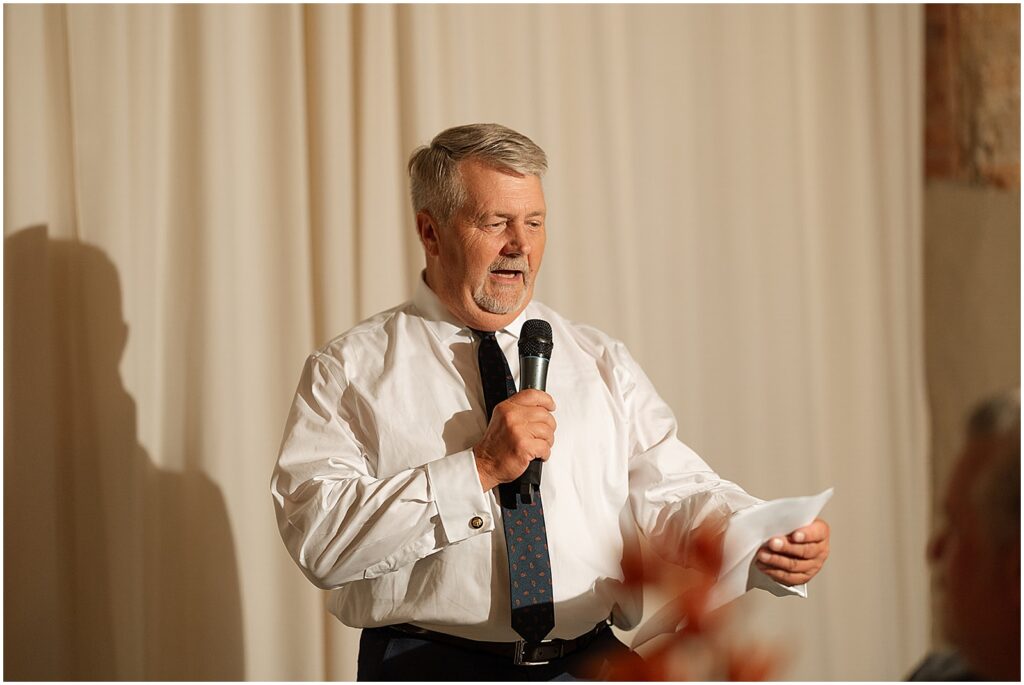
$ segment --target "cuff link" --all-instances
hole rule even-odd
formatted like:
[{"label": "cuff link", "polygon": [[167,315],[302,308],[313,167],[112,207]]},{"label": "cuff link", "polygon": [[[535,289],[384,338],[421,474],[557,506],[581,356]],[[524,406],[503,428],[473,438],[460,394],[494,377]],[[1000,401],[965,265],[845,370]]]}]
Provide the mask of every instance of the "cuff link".
[{"label": "cuff link", "polygon": [[482,517],[478,516],[473,516],[469,522],[469,526],[474,529],[479,529],[483,527],[484,521]]}]

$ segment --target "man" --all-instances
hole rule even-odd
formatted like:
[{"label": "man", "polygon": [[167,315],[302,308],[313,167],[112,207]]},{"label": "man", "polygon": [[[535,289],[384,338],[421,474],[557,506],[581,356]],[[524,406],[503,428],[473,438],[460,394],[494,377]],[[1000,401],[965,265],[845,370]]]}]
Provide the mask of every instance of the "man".
[{"label": "man", "polygon": [[[546,243],[546,205],[540,179],[547,166],[545,153],[525,136],[499,125],[470,125],[448,129],[413,154],[409,164],[412,200],[427,265],[412,301],[368,319],[309,357],[299,383],[272,483],[281,534],[294,559],[314,585],[333,590],[329,608],[346,625],[364,628],[360,646],[359,679],[418,680],[504,680],[597,677],[590,665],[628,650],[608,630],[609,622],[629,630],[641,617],[640,590],[623,582],[622,558],[638,551],[638,528],[672,561],[686,563],[691,532],[712,514],[726,514],[759,501],[720,477],[676,438],[675,418],[622,344],[593,328],[568,321],[532,298]],[[755,583],[778,594],[791,594],[818,572],[828,553],[828,525],[818,521],[764,548]],[[516,390],[519,337],[528,318],[548,321],[554,346],[547,390]],[[539,492],[522,489],[520,477],[534,458],[544,462]]]},{"label": "man", "polygon": [[949,480],[943,502],[942,523],[928,548],[939,600],[938,621],[943,638],[957,651],[937,653],[927,658],[912,676],[910,680],[1020,680],[1020,400],[1019,389],[993,397],[978,406],[968,422],[967,439]]}]

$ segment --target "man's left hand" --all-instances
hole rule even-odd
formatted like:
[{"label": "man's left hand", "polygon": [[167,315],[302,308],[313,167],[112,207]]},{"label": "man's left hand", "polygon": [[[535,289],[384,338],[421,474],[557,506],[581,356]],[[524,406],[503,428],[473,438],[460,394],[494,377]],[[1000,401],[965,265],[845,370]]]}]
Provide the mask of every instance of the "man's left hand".
[{"label": "man's left hand", "polygon": [[795,530],[785,537],[775,537],[762,546],[757,555],[756,565],[766,575],[780,583],[787,585],[795,585],[808,582],[819,572],[828,556],[830,528],[823,519],[815,519],[811,524]]}]

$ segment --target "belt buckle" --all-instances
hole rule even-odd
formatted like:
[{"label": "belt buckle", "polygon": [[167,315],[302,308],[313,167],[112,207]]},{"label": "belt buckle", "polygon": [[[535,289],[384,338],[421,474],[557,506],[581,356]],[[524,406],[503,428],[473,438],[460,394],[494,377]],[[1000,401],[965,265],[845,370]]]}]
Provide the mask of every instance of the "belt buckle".
[{"label": "belt buckle", "polygon": [[532,666],[549,664],[551,661],[530,661],[525,659],[525,650],[528,643],[524,640],[520,640],[515,642],[515,645],[513,661],[514,665],[523,665]]}]

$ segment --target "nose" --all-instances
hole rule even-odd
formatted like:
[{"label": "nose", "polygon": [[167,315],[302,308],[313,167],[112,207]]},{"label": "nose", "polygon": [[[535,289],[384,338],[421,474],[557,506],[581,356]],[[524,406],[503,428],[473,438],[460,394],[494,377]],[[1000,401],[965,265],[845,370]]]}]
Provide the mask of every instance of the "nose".
[{"label": "nose", "polygon": [[926,553],[928,561],[933,564],[937,563],[942,557],[945,548],[946,536],[944,529],[932,534],[927,546]]},{"label": "nose", "polygon": [[505,233],[505,243],[502,253],[504,256],[529,255],[532,248],[527,232],[525,224],[519,221],[512,221],[507,226]]}]

